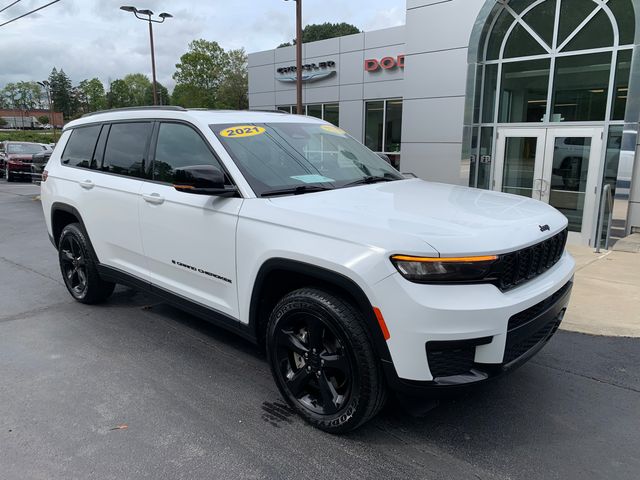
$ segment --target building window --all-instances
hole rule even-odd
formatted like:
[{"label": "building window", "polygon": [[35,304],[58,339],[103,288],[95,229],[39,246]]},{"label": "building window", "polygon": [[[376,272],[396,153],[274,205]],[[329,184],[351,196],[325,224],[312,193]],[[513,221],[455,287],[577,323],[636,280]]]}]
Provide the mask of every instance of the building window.
[{"label": "building window", "polygon": [[[330,123],[336,126],[339,126],[339,103],[328,103],[326,104],[316,104],[304,105],[305,115],[321,119]],[[276,109],[290,113],[296,114],[296,105],[286,105],[284,106],[277,106]]]},{"label": "building window", "polygon": [[401,99],[391,99],[387,100],[371,101],[365,103],[365,145],[375,152],[387,155],[395,168],[399,170],[400,164],[401,136],[402,124],[402,107],[403,103]]},{"label": "building window", "polygon": [[482,173],[491,170],[491,160],[486,157],[493,141],[485,138],[485,131],[495,136],[498,127],[510,124],[536,123],[551,126],[566,122],[622,122],[625,115],[635,32],[634,6],[631,0],[513,0],[497,2],[489,16],[480,38],[474,79],[471,110],[472,121],[467,125],[474,133],[469,139],[471,146],[471,186],[488,187],[487,177]]}]

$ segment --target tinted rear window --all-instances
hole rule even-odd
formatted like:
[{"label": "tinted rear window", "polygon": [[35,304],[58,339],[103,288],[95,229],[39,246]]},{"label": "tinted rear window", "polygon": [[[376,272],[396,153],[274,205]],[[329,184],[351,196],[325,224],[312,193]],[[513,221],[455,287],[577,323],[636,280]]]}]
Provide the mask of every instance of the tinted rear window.
[{"label": "tinted rear window", "polygon": [[96,143],[102,126],[97,126],[93,126],[78,128],[74,129],[64,151],[62,158],[62,163],[71,166],[87,168],[95,168],[96,166],[93,160]]},{"label": "tinted rear window", "polygon": [[135,123],[118,123],[112,125],[108,137],[102,165],[102,170],[112,173],[136,177],[143,177],[145,169],[145,157],[147,146],[152,130],[152,123],[137,122]]}]

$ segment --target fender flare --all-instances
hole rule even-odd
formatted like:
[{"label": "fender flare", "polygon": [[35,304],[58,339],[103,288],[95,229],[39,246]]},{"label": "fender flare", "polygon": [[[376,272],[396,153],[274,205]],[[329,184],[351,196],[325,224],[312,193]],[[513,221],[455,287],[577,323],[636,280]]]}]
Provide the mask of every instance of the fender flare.
[{"label": "fender flare", "polygon": [[275,270],[282,270],[304,275],[334,286],[349,293],[356,303],[356,307],[360,310],[365,320],[365,326],[371,338],[375,352],[379,359],[386,362],[391,362],[391,356],[371,303],[361,287],[350,278],[340,273],[315,265],[285,258],[271,258],[262,264],[255,279],[250,302],[249,317],[249,324],[256,337],[259,338],[260,319],[258,318],[260,309],[260,301],[265,284],[266,277]]}]

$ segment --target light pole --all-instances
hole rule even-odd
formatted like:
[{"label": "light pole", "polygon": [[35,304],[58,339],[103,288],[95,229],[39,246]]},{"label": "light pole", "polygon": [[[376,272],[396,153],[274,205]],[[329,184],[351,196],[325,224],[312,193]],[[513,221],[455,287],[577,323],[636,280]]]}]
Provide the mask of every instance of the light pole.
[{"label": "light pole", "polygon": [[302,0],[292,0],[296,2],[296,86],[297,108],[297,114],[304,115],[302,101]]},{"label": "light pole", "polygon": [[53,101],[51,93],[51,86],[49,80],[45,80],[37,83],[44,88],[47,95],[48,104],[50,113],[49,117],[49,122],[52,127],[52,131],[53,143],[57,142],[56,141],[55,123],[53,107]]},{"label": "light pole", "polygon": [[120,9],[134,14],[136,18],[148,22],[149,30],[151,55],[153,84],[152,82],[153,98],[153,104],[158,105],[157,85],[156,77],[155,54],[154,47],[153,28],[152,23],[163,23],[168,18],[172,18],[172,15],[164,12],[159,15],[160,20],[154,19],[151,17],[154,15],[152,11],[147,9],[140,10],[133,6],[121,6]]}]

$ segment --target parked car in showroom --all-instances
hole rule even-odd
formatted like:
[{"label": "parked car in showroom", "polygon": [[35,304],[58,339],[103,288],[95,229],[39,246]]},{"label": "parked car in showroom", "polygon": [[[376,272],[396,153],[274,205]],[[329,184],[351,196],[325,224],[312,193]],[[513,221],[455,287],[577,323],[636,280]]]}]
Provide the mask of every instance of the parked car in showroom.
[{"label": "parked car in showroom", "polygon": [[31,164],[33,155],[50,150],[47,146],[39,143],[27,142],[4,141],[2,144],[2,150],[0,153],[0,177],[5,177],[9,183],[21,179],[31,181],[32,173]]},{"label": "parked car in showroom", "polygon": [[383,407],[388,391],[432,395],[477,385],[513,369],[536,354],[556,332],[567,308],[576,264],[565,250],[568,219],[552,207],[531,198],[407,178],[344,131],[319,119],[274,112],[218,112],[165,107],[118,110],[88,115],[67,125],[44,171],[41,194],[47,231],[58,253],[62,278],[73,299],[90,305],[107,300],[117,282],[159,295],[163,299],[265,347],[276,385],[290,406],[312,425],[332,433],[351,431],[371,418]]}]

